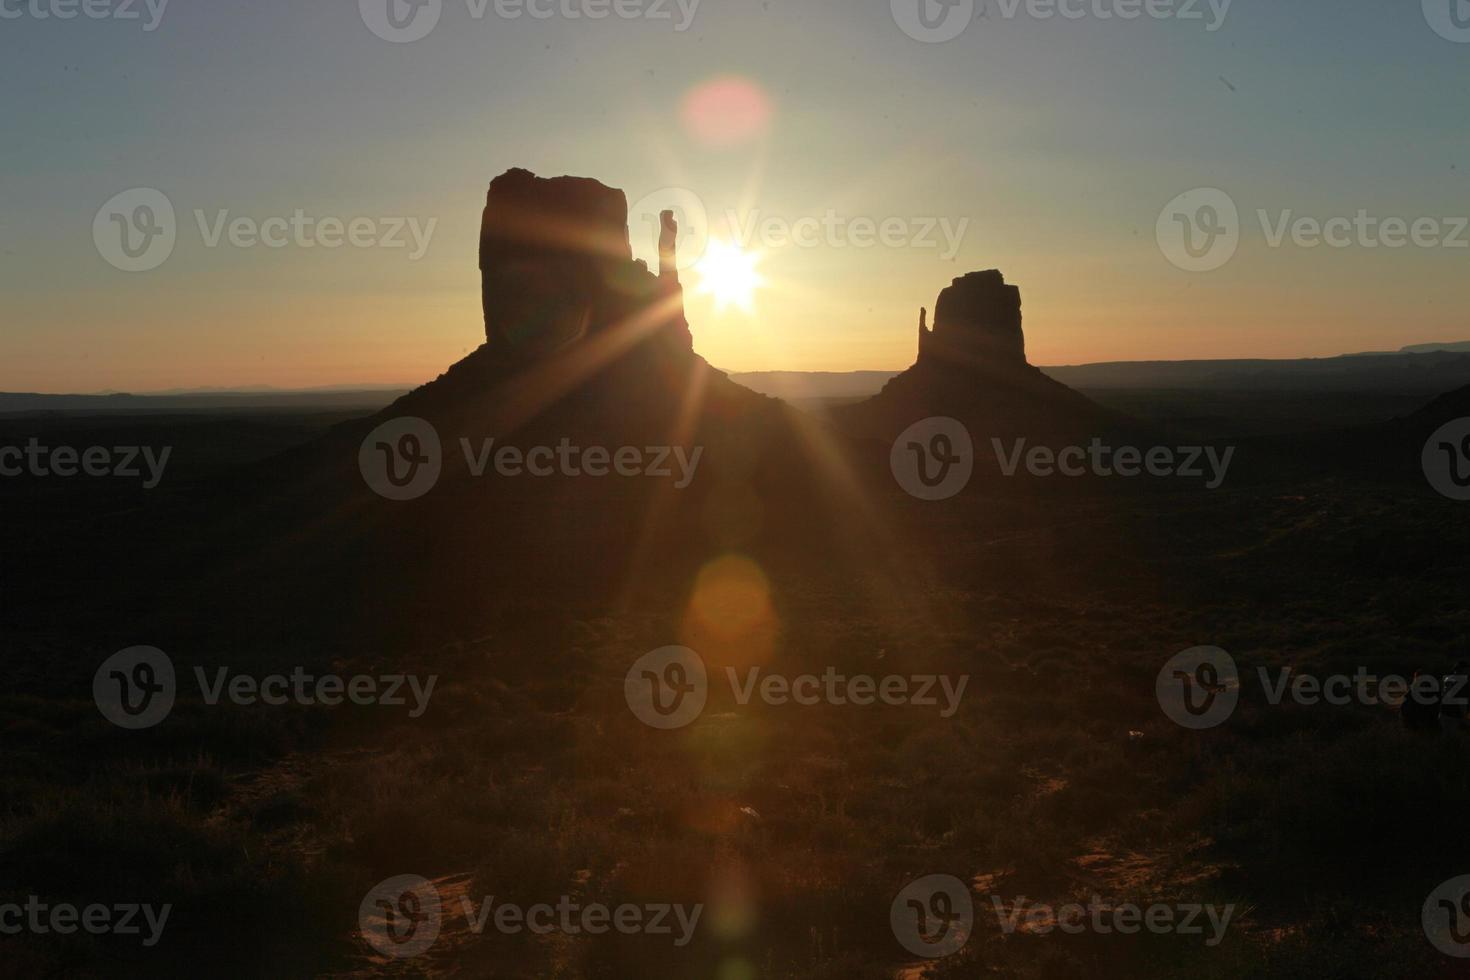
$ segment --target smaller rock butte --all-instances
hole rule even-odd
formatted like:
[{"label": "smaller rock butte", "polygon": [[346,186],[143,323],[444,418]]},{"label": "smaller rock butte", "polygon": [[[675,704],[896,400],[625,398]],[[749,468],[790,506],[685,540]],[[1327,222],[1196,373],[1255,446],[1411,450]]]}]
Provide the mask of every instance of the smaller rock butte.
[{"label": "smaller rock butte", "polygon": [[920,310],[919,353],[914,365],[889,380],[878,394],[866,401],[834,407],[831,414],[843,430],[888,441],[920,419],[937,416],[958,419],[973,431],[995,438],[1020,435],[1032,440],[1065,439],[1071,442],[1113,429],[1118,419],[1082,394],[1059,383],[1026,361],[1019,288],[1007,284],[999,270],[989,270],[958,277],[939,295],[933,329],[928,326],[927,310]]},{"label": "smaller rock butte", "polygon": [[515,357],[541,357],[598,331],[652,316],[656,323],[643,325],[650,337],[663,339],[678,349],[692,350],[692,340],[684,312],[675,256],[677,226],[671,214],[664,214],[660,240],[660,275],[651,274],[644,263],[633,261],[628,225],[628,207],[625,194],[594,179],[573,177],[542,178],[517,167],[495,178],[490,184],[482,217],[479,253],[487,346]]},{"label": "smaller rock butte", "polygon": [[1005,284],[1004,276],[997,269],[971,273],[956,279],[940,293],[936,306],[935,324],[932,330],[926,326],[927,310],[920,310],[918,364],[943,362],[972,366],[1025,366],[1026,360],[1019,287]]}]

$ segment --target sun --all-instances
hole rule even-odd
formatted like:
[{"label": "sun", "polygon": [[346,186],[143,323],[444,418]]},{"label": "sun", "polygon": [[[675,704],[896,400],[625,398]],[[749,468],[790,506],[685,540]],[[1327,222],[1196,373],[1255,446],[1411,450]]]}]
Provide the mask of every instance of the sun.
[{"label": "sun", "polygon": [[696,262],[694,268],[700,277],[698,293],[713,296],[718,312],[734,304],[746,312],[751,312],[755,291],[764,281],[756,270],[760,254],[745,251],[737,244],[711,238],[703,257]]}]

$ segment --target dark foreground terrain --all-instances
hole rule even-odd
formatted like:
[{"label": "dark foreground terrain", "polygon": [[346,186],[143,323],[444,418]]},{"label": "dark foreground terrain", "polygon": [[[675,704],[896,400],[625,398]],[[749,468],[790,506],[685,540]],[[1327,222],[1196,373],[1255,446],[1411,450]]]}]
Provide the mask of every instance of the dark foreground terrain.
[{"label": "dark foreground terrain", "polygon": [[[162,937],[22,933],[1,939],[9,975],[620,977],[1450,977],[1464,973],[1426,940],[1419,914],[1432,888],[1470,869],[1463,818],[1470,801],[1470,738],[1406,733],[1388,705],[1271,705],[1255,671],[1288,667],[1314,674],[1445,672],[1466,653],[1467,511],[1430,489],[1416,463],[1430,417],[1308,436],[1239,439],[1232,478],[1215,491],[1157,480],[977,482],[955,499],[930,504],[905,495],[878,464],[850,474],[872,541],[904,542],[863,565],[761,533],[761,524],[786,520],[737,495],[703,505],[714,532],[690,536],[654,564],[676,570],[667,588],[565,594],[503,579],[475,601],[410,630],[379,607],[416,571],[384,561],[335,605],[288,610],[278,594],[317,595],[294,561],[238,569],[230,594],[215,571],[250,549],[251,528],[230,525],[231,490],[277,453],[322,436],[338,415],[203,417],[22,418],[0,422],[0,444],[173,445],[170,479],[148,492],[129,479],[17,479],[1,482],[5,693],[0,698],[0,901],[172,904]],[[110,654],[141,643],[167,649],[183,676],[194,667],[438,675],[430,707],[210,705],[188,683],[164,723],[134,732],[109,724],[92,699],[92,674]],[[672,732],[640,724],[623,697],[624,673],[644,652],[679,642],[710,663],[800,673],[970,677],[952,717],[939,706],[739,704],[721,682],[697,722]],[[363,941],[358,905],[377,882],[406,873],[434,881],[449,908],[460,894],[503,902],[702,903],[704,916],[686,946],[657,936],[473,933],[454,907],[430,951],[394,962]],[[963,950],[928,967],[894,940],[889,905],[908,882],[938,873],[973,883],[975,923]],[[1197,644],[1224,647],[1241,666],[1240,706],[1224,725],[1191,732],[1163,714],[1154,681],[1169,657]],[[1009,934],[1002,926],[1015,909],[1076,903],[1232,907],[1225,932],[1065,934],[1042,911]],[[250,581],[268,578],[281,587],[253,613]]]}]

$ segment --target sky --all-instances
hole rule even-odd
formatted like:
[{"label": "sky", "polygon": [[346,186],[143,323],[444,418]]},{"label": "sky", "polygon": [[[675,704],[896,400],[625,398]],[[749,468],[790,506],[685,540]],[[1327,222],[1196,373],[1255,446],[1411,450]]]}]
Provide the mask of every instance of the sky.
[{"label": "sky", "polygon": [[429,380],[484,340],[475,252],[487,181],[510,167],[595,177],[629,195],[635,255],[654,257],[653,212],[677,203],[694,238],[736,239],[762,279],[745,306],[699,290],[700,267],[686,277],[696,350],[726,371],[901,369],[913,362],[918,311],[965,272],[998,267],[1022,292],[1029,357],[1040,365],[1143,359],[1316,356],[1470,338],[1470,4],[1460,0],[1057,0],[988,0],[585,0],[317,0],[313,3],[91,0],[0,0],[0,390],[42,392],[411,383]]}]

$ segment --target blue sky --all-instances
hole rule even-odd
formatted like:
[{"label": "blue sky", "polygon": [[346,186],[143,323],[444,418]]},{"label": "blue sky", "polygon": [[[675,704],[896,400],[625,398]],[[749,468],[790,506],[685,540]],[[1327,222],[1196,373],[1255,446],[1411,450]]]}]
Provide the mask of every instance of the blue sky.
[{"label": "blue sky", "polygon": [[[1113,359],[1316,355],[1470,337],[1465,315],[1470,248],[1271,245],[1256,215],[1436,219],[1443,239],[1470,209],[1470,45],[1439,35],[1419,2],[1235,0],[1214,32],[1201,19],[1100,20],[1094,12],[1129,0],[1088,0],[1085,17],[1043,19],[992,0],[956,39],[931,45],[905,35],[888,0],[701,0],[686,31],[673,1],[667,19],[473,16],[469,0],[445,0],[434,30],[409,44],[376,37],[355,0],[294,4],[168,3],[153,31],[141,20],[36,17],[67,0],[2,0],[0,80],[4,84],[0,277],[8,308],[0,334],[0,389],[61,391],[266,383],[292,385],[425,380],[481,341],[474,239],[486,182],[509,166],[594,176],[638,199],[672,185],[694,191],[717,228],[731,209],[787,225],[814,216],[901,222],[916,239],[928,219],[967,223],[955,254],[917,242],[861,248],[828,238],[811,248],[755,244],[765,282],[748,312],[690,295],[696,347],[718,366],[736,370],[900,368],[910,363],[917,310],[958,274],[996,266],[1022,288],[1032,360],[1050,364]],[[315,218],[415,219],[434,233],[421,259],[404,249],[208,246],[194,212],[262,220],[300,210]],[[147,272],[124,273],[99,255],[92,224],[103,203],[131,187],[160,190],[177,209],[177,243],[164,264]],[[1171,264],[1155,233],[1167,202],[1194,187],[1223,189],[1241,213],[1238,250],[1221,268],[1190,272]],[[680,106],[709,80],[734,77],[763,98],[770,115],[761,130],[716,146],[690,132]]]}]

